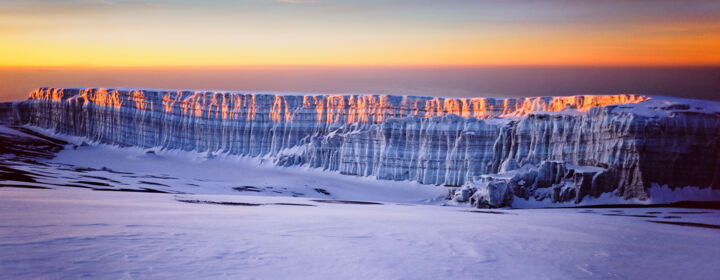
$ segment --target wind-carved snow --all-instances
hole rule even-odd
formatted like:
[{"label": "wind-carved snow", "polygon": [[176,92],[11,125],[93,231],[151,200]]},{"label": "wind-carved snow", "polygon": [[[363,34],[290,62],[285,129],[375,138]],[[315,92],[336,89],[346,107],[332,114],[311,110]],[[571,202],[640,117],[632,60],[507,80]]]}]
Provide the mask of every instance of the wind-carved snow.
[{"label": "wind-carved snow", "polygon": [[292,279],[526,279],[716,279],[720,260],[719,234],[720,210],[667,208],[474,210],[430,205],[412,205],[391,203],[363,205],[321,203],[307,198],[230,195],[179,195],[89,191],[69,188],[43,191],[0,187],[0,267],[3,279],[65,279],[86,278],[119,279],[213,279],[217,278]]},{"label": "wind-carved snow", "polygon": [[86,137],[90,141],[109,144],[270,158],[280,166],[304,165],[349,175],[368,176],[389,180],[406,180],[456,187],[484,180],[480,176],[505,172],[520,168],[541,169],[551,161],[574,167],[557,169],[551,181],[526,187],[527,195],[518,193],[518,186],[503,187],[493,182],[494,189],[513,191],[512,195],[521,199],[548,199],[554,202],[581,201],[586,196],[597,197],[607,192],[623,198],[647,200],[652,183],[673,188],[689,186],[720,189],[720,107],[717,103],[633,95],[589,95],[562,97],[540,97],[509,99],[483,98],[451,98],[381,95],[305,95],[234,92],[181,91],[138,89],[82,89],[40,88],[31,93],[28,100],[12,104],[12,114],[6,109],[2,115],[17,122],[52,130],[56,133]]}]

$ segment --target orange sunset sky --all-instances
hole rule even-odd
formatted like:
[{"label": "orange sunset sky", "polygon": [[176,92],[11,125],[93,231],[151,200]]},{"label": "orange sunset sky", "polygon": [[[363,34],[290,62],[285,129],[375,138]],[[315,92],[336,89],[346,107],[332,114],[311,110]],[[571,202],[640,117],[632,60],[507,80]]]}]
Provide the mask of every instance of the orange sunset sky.
[{"label": "orange sunset sky", "polygon": [[212,1],[73,0],[67,1],[37,0],[0,0],[0,67],[35,67],[58,66],[87,67],[287,65],[647,65],[720,65],[720,1],[693,0],[689,1],[645,0],[613,1],[457,1],[354,1],[350,0]]}]

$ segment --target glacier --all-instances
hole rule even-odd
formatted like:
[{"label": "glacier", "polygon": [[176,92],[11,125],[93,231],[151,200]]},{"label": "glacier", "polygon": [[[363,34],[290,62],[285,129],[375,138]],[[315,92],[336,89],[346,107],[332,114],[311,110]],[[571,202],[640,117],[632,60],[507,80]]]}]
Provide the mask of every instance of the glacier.
[{"label": "glacier", "polygon": [[449,187],[448,199],[481,207],[513,206],[517,201],[529,199],[554,203],[580,203],[589,197],[596,198],[608,194],[621,199],[652,202],[654,185],[671,190],[692,187],[711,190],[709,200],[719,200],[720,180],[720,104],[716,102],[676,98],[627,94],[513,98],[455,98],[412,96],[347,94],[343,95],[115,88],[39,88],[32,92],[27,100],[0,104],[0,120],[49,130],[53,133],[84,137],[87,141],[121,146],[173,150],[267,158],[280,166],[306,166],[348,175],[374,177],[381,180],[404,180]]}]

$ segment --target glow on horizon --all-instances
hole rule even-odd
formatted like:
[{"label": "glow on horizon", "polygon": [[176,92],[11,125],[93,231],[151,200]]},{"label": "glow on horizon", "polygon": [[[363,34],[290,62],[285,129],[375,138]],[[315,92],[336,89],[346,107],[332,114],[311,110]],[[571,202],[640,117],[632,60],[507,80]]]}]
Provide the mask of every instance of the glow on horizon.
[{"label": "glow on horizon", "polygon": [[379,0],[309,1],[296,0],[227,2],[218,0],[195,3],[191,1],[25,0],[9,0],[0,5],[0,67],[74,66],[81,67],[226,66],[278,65],[405,65],[409,66],[438,65],[720,65],[720,2],[699,0],[681,2],[665,0],[651,1],[636,0],[624,1],[514,1],[510,3],[487,1],[383,1]]}]

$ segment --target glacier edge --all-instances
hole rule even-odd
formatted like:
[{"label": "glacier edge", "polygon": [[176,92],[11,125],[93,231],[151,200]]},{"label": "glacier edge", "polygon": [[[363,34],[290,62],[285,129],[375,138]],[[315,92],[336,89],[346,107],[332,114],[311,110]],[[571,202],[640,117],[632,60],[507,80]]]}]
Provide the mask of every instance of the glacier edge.
[{"label": "glacier edge", "polygon": [[[541,171],[556,163],[565,167],[551,167],[554,177],[532,187],[533,192],[544,193],[534,199],[580,203],[586,197],[598,197],[607,193],[626,199],[652,200],[653,186],[666,186],[669,190],[690,186],[715,190],[720,189],[720,108],[716,102],[626,95],[521,98],[515,99],[422,97],[382,95],[290,95],[263,93],[186,91],[92,88],[88,89],[40,88],[33,92],[28,100],[0,106],[0,119],[47,129],[57,133],[84,137],[93,142],[123,146],[168,149],[271,158],[280,166],[304,165],[348,175],[373,176],[379,179],[416,181],[424,184],[445,185],[454,190],[483,181],[498,181],[498,175],[519,169]],[[529,199],[526,190],[508,186],[516,199]]]}]

